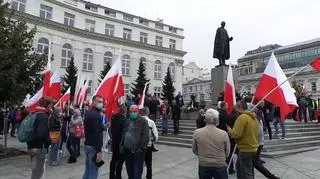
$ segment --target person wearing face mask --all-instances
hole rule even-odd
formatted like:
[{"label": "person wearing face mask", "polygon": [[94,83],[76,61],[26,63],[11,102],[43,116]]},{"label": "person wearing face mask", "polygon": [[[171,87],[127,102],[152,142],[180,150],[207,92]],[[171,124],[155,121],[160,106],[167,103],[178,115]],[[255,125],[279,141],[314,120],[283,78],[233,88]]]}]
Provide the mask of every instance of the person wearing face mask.
[{"label": "person wearing face mask", "polygon": [[145,156],[145,152],[149,141],[149,128],[148,121],[139,115],[139,109],[137,105],[132,105],[129,109],[130,117],[126,120],[124,124],[124,128],[121,142],[121,146],[120,150],[122,154],[123,153],[126,165],[127,174],[129,179],[141,179],[143,171],[143,165]]},{"label": "person wearing face mask", "polygon": [[39,106],[36,107],[34,112],[35,116],[34,126],[33,130],[30,135],[27,142],[28,152],[31,159],[31,163],[32,171],[31,178],[34,179],[39,179],[43,176],[44,168],[45,156],[48,150],[48,148],[51,143],[51,141],[49,131],[49,127],[48,123],[49,117],[52,112],[53,100],[49,97],[42,97],[39,102]]},{"label": "person wearing face mask", "polygon": [[[101,150],[103,145],[103,126],[104,128],[101,118],[101,112],[103,109],[103,99],[101,96],[95,95],[92,99],[92,107],[86,112],[84,120],[85,138],[85,157],[86,155],[85,164],[85,171],[82,179],[97,179],[98,175],[98,166],[95,164],[102,161],[102,154]],[[92,161],[95,156],[96,160],[96,163]]]}]

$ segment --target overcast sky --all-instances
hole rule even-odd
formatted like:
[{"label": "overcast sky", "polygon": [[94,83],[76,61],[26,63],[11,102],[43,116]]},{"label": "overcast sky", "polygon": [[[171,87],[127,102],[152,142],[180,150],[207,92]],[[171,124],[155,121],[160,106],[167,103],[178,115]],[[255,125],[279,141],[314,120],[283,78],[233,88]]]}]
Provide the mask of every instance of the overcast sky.
[{"label": "overcast sky", "polygon": [[209,64],[211,68],[219,62],[212,59],[213,43],[216,29],[220,26],[221,21],[226,21],[226,26],[229,36],[233,36],[234,40],[231,43],[231,62],[235,63],[237,59],[241,57],[249,50],[255,49],[262,45],[273,44],[287,45],[298,42],[320,37],[320,1],[318,0],[215,0],[119,0],[91,0],[91,2],[98,3],[105,6],[154,20],[158,18],[163,19],[164,23],[183,28],[185,37],[184,42],[184,51],[189,52],[184,57],[185,64],[191,61],[195,61],[199,66],[204,67]]}]

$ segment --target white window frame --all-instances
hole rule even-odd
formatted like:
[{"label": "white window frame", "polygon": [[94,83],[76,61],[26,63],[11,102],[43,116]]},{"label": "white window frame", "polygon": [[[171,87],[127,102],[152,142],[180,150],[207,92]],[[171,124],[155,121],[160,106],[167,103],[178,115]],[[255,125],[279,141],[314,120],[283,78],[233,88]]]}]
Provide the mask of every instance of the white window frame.
[{"label": "white window frame", "polygon": [[156,46],[162,47],[163,45],[163,37],[161,36],[156,36],[155,43]]},{"label": "white window frame", "polygon": [[169,48],[172,49],[176,49],[176,40],[172,39],[170,39],[169,42]]},{"label": "white window frame", "polygon": [[132,34],[132,30],[127,28],[123,28],[123,39],[131,40]]},{"label": "white window frame", "polygon": [[[40,5],[40,17],[42,18],[51,20],[52,18],[52,12],[53,8],[52,7],[41,4]],[[41,14],[45,15],[43,16],[43,18]]]},{"label": "white window frame", "polygon": [[143,43],[147,43],[148,41],[148,34],[144,32],[140,32],[140,42]]},{"label": "white window frame", "polygon": [[104,64],[103,67],[104,69],[109,61],[110,66],[111,65],[112,65],[113,54],[109,51],[108,51],[104,53],[104,62],[103,60]]},{"label": "white window frame", "polygon": [[97,12],[98,11],[98,7],[95,6],[90,4],[85,4],[85,9],[90,11]]},{"label": "white window frame", "polygon": [[83,53],[83,57],[82,70],[87,71],[93,71],[93,50],[90,48],[86,48]]},{"label": "white window frame", "polygon": [[123,14],[123,19],[127,21],[133,22],[133,16],[127,15],[128,14]]},{"label": "white window frame", "polygon": [[110,36],[114,36],[114,32],[115,26],[111,24],[107,24],[106,22],[105,27],[105,35]]},{"label": "white window frame", "polygon": [[74,27],[75,21],[75,15],[73,14],[67,13],[69,12],[64,12],[64,24],[71,27]]},{"label": "white window frame", "polygon": [[86,19],[85,20],[85,30],[89,31],[90,32],[95,32],[95,21],[94,20]]},{"label": "white window frame", "polygon": [[154,95],[158,98],[156,99],[160,99],[161,95],[161,87],[154,87]]},{"label": "white window frame", "polygon": [[159,60],[155,61],[154,68],[154,79],[157,80],[161,80],[161,62],[162,61]]},{"label": "white window frame", "polygon": [[172,62],[171,62],[168,67],[169,67],[169,69],[171,76],[172,80],[175,81],[176,75],[175,71],[176,72],[175,64]]},{"label": "white window frame", "polygon": [[87,92],[88,94],[92,94],[93,90],[92,92],[93,85],[93,81],[91,80],[89,80]]},{"label": "white window frame", "polygon": [[124,75],[128,75],[126,76],[130,75],[130,56],[128,55],[123,55],[122,60],[122,74]]},{"label": "white window frame", "polygon": [[39,39],[37,45],[37,53],[42,54],[47,50],[48,50],[49,46],[49,40],[46,38],[43,37]]},{"label": "white window frame", "polygon": [[20,12],[25,12],[26,2],[26,0],[13,0],[11,5],[12,9],[13,9]]},{"label": "white window frame", "polygon": [[61,61],[61,67],[67,67],[70,63],[72,56],[73,52],[72,51],[72,46],[70,44],[66,43],[67,44],[64,44],[62,48]]}]

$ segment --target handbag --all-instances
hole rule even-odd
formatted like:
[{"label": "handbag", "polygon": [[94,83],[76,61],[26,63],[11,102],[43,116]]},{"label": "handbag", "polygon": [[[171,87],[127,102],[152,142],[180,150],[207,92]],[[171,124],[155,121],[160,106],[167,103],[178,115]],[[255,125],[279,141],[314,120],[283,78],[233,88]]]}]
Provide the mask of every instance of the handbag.
[{"label": "handbag", "polygon": [[56,131],[51,131],[49,132],[52,144],[54,144],[58,143],[58,142],[60,138],[60,132]]},{"label": "handbag", "polygon": [[74,133],[75,137],[80,138],[86,137],[85,136],[84,127],[83,123],[79,124],[78,124],[73,127],[74,131]]}]

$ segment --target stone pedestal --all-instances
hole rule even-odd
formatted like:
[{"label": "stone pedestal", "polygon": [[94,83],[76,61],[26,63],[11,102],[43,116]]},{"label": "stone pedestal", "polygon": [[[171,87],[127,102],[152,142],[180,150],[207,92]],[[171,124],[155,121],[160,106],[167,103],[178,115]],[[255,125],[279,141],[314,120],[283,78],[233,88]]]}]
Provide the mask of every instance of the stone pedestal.
[{"label": "stone pedestal", "polygon": [[218,66],[212,69],[211,70],[211,97],[213,105],[217,105],[217,101],[220,93],[224,91],[225,86],[225,82],[227,78],[228,68],[230,67],[226,66]]}]

